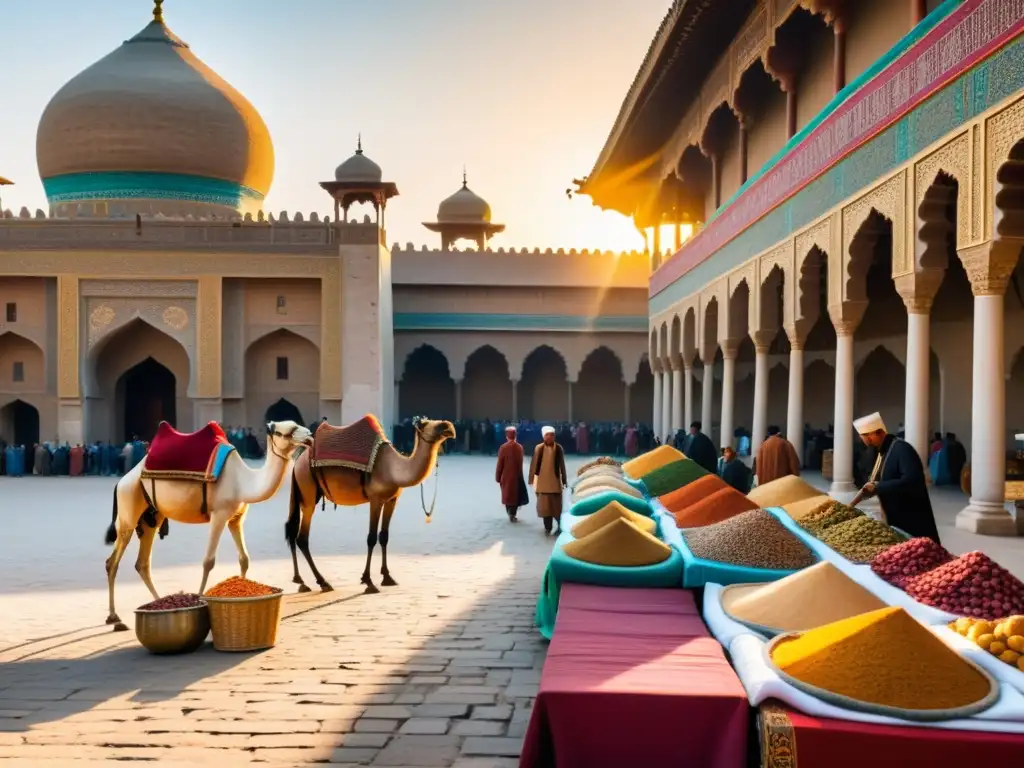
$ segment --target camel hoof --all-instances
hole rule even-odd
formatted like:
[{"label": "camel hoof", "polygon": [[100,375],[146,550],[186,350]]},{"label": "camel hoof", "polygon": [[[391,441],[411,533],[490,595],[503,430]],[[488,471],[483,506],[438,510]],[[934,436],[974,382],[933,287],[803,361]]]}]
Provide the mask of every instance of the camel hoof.
[{"label": "camel hoof", "polygon": [[307,593],[312,590],[304,583],[300,583],[300,584],[297,590],[298,593]]},{"label": "camel hoof", "polygon": [[328,583],[324,582],[319,585],[322,593],[325,593],[334,591],[333,586]]},{"label": "camel hoof", "polygon": [[111,613],[107,618],[105,623],[108,625],[115,624],[120,624],[121,620],[116,613]]},{"label": "camel hoof", "polygon": [[119,621],[113,627],[113,632],[120,632],[127,631],[128,629],[127,625]]},{"label": "camel hoof", "polygon": [[379,593],[379,588],[371,582],[368,582],[365,587],[364,594],[375,594]]},{"label": "camel hoof", "polygon": [[397,582],[388,574],[384,574],[381,583],[381,585],[386,587],[397,586]]},{"label": "camel hoof", "polygon": [[301,577],[301,576],[296,575],[293,579],[291,583],[301,585],[305,583]]}]

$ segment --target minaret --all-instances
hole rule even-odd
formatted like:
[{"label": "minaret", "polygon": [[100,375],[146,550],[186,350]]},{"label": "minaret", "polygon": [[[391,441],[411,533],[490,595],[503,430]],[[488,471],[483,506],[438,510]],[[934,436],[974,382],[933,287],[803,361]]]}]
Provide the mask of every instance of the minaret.
[{"label": "minaret", "polygon": [[459,239],[468,239],[475,242],[479,250],[485,250],[492,235],[505,231],[505,225],[491,223],[491,210],[488,203],[469,189],[465,166],[463,167],[462,187],[439,205],[436,222],[424,222],[424,226],[430,230],[441,234],[442,250],[449,250]]}]

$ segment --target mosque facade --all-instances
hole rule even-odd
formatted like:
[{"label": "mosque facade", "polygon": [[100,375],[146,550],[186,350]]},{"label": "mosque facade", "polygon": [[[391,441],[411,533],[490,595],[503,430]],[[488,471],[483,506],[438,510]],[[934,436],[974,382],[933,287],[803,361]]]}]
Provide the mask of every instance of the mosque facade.
[{"label": "mosque facade", "polygon": [[[644,419],[653,409],[653,378],[648,361],[646,303],[650,261],[643,254],[494,250],[489,241],[504,229],[466,182],[441,204],[427,227],[441,238],[441,249],[386,244],[385,214],[399,190],[361,148],[320,185],[333,214],[264,214],[263,200],[273,181],[274,153],[269,131],[254,107],[192,52],[165,24],[158,2],[154,18],[141,32],[68,82],[46,106],[37,133],[37,162],[50,210],[0,214],[0,438],[15,444],[52,440],[73,444],[149,436],[161,417],[188,431],[213,419],[229,425],[258,427],[268,419],[353,421],[369,411],[387,425],[414,414],[459,419],[628,421]],[[454,247],[464,239],[476,245],[472,251]]]},{"label": "mosque facade", "polygon": [[649,288],[649,351],[655,373],[653,420],[660,434],[700,418],[719,440],[746,424],[757,446],[769,424],[778,424],[802,453],[804,425],[833,432],[832,493],[853,492],[854,417],[879,410],[891,432],[902,430],[927,464],[934,432],[954,432],[970,451],[971,499],[956,521],[959,527],[983,533],[1013,534],[1019,531],[1005,507],[1007,460],[1013,463],[1015,434],[1024,432],[1024,271],[1020,257],[1024,236],[1024,4],[1021,0],[732,0],[725,2],[674,0],[659,29],[591,173],[577,184],[597,205],[631,215],[657,239],[662,225],[692,223],[696,233],[663,261],[655,257]]}]

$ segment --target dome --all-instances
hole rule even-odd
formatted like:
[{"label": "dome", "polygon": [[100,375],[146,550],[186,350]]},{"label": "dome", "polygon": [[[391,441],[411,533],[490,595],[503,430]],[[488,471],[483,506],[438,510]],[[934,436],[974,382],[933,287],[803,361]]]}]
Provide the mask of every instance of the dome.
[{"label": "dome", "polygon": [[335,169],[335,181],[340,182],[358,183],[359,182],[376,184],[382,182],[382,168],[363,154],[360,136],[355,154],[346,160]]},{"label": "dome", "polygon": [[164,24],[158,0],[153,21],[132,38],[73,78],[53,96],[43,113],[37,133],[37,162],[50,204],[131,200],[141,209],[169,213],[191,206],[190,213],[205,207],[240,210],[259,208],[273,180],[274,154],[269,131],[256,109],[239,93],[201,61]]},{"label": "dome", "polygon": [[442,201],[438,209],[437,219],[438,223],[489,223],[491,219],[491,210],[488,203],[469,189],[464,176],[462,188],[449,197]]}]

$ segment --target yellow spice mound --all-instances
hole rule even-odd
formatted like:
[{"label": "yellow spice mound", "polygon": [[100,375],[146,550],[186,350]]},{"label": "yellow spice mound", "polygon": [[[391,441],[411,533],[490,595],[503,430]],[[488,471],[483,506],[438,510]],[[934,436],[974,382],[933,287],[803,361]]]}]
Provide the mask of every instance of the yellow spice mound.
[{"label": "yellow spice mound", "polygon": [[778,507],[783,507],[788,504],[815,496],[821,495],[821,491],[815,488],[797,476],[788,475],[758,486],[749,492],[748,497],[761,508]]},{"label": "yellow spice mound", "polygon": [[603,478],[600,482],[574,491],[572,499],[573,503],[579,500],[598,493],[614,490],[636,498],[643,498],[643,494],[635,488],[624,481],[614,478]]},{"label": "yellow spice mound", "polygon": [[626,519],[619,518],[583,538],[567,543],[562,550],[568,555],[578,560],[598,565],[622,567],[635,567],[651,565],[665,561],[671,554],[670,547]]},{"label": "yellow spice mound", "polygon": [[783,505],[781,508],[793,519],[797,521],[801,520],[813,514],[833,502],[832,498],[825,494],[821,494]]},{"label": "yellow spice mound", "polygon": [[883,601],[844,574],[828,561],[822,562],[769,584],[737,585],[728,587],[722,592],[721,603],[726,613],[736,619],[783,632],[802,631],[885,607]]},{"label": "yellow spice mound", "polygon": [[961,707],[975,703],[987,696],[990,690],[989,681],[901,608],[887,607],[825,625],[779,641],[772,649],[771,659],[780,670],[804,683],[866,703],[912,710],[941,710]]},{"label": "yellow spice mound", "polygon": [[625,463],[622,467],[626,474],[635,479],[640,478],[647,474],[668,464],[685,458],[684,454],[670,446],[662,445]]},{"label": "yellow spice mound", "polygon": [[654,534],[656,529],[656,523],[651,519],[628,509],[615,500],[578,523],[571,529],[572,535],[578,539],[582,538],[619,519],[623,519],[631,522],[636,526],[647,533]]}]

